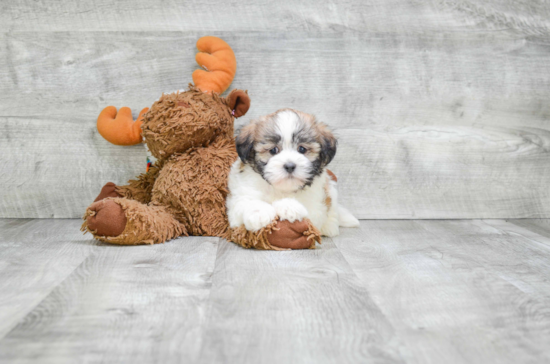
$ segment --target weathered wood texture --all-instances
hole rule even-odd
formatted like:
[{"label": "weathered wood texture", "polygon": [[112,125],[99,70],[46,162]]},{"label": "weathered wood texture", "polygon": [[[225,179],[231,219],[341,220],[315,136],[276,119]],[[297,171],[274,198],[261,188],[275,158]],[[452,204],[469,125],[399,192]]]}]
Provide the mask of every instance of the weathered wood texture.
[{"label": "weathered wood texture", "polygon": [[371,0],[321,4],[317,2],[171,2],[160,5],[146,1],[36,2],[1,2],[0,9],[0,161],[7,172],[0,174],[0,217],[78,217],[102,184],[110,180],[120,183],[144,170],[144,148],[125,148],[108,145],[94,130],[97,113],[108,104],[131,107],[136,111],[151,104],[161,93],[185,88],[194,69],[195,40],[206,33],[221,36],[234,47],[240,67],[232,87],[248,89],[252,98],[252,109],[237,125],[282,107],[293,107],[314,113],[334,128],[340,137],[340,150],[331,167],[340,177],[341,200],[360,218],[445,218],[550,217],[550,102],[550,3],[526,1],[452,1]]},{"label": "weathered wood texture", "polygon": [[[129,363],[144,362],[195,362],[203,337],[203,329],[217,247],[218,238],[192,237],[153,246],[124,247],[103,245],[88,238],[74,239],[77,221],[58,220],[54,223],[49,219],[30,222],[11,228],[9,236],[1,232],[0,248],[9,243],[11,256],[0,255],[0,285],[2,289],[0,338],[0,361],[4,363],[14,361],[21,363],[72,363],[81,361]],[[45,241],[35,233],[32,240],[25,236],[31,232],[51,231],[55,228],[57,241],[53,240],[50,233]],[[27,229],[22,239],[12,232]],[[49,230],[45,223],[53,224]],[[13,256],[20,258],[13,262]]]},{"label": "weathered wood texture", "polygon": [[550,220],[546,219],[513,219],[508,221],[512,222],[515,225],[519,226],[543,236],[550,238]]},{"label": "weathered wood texture", "polygon": [[151,31],[168,30],[191,31],[276,31],[363,32],[410,31],[442,29],[466,26],[497,30],[509,29],[536,36],[550,35],[550,10],[544,1],[518,0],[458,0],[454,1],[444,0],[419,1],[385,0],[322,2],[311,0],[296,2],[286,0],[277,2],[263,2],[255,0],[237,0],[201,2],[195,1],[175,1],[158,3],[146,0],[124,0],[113,2],[106,0],[74,1],[20,0],[16,2],[8,1],[0,2],[0,31]]},{"label": "weathered wood texture", "polygon": [[396,339],[393,328],[375,304],[332,241],[325,238],[322,246],[315,250],[280,252],[249,251],[226,241],[220,242],[210,298],[209,312],[200,357],[202,363],[311,363],[402,362],[394,343]]},{"label": "weathered wood texture", "polygon": [[0,160],[2,164],[0,178],[0,216],[39,217],[77,217],[83,215],[83,209],[92,202],[104,184],[109,181],[123,183],[131,177],[143,173],[146,160],[145,152],[142,145],[122,148],[111,145],[98,134],[92,118],[87,118],[80,115],[55,117],[52,112],[44,115],[0,117]]},{"label": "weathered wood texture", "polygon": [[360,229],[344,229],[339,237],[327,239],[314,250],[279,252],[246,250],[226,241],[204,237],[181,238],[155,246],[122,247],[98,243],[77,233],[78,220],[0,220],[0,362],[5,363],[236,363],[545,363],[550,360],[550,234],[546,231],[541,235],[526,225],[550,226],[549,220],[518,220],[513,223],[502,220],[363,220]]},{"label": "weathered wood texture", "polygon": [[42,301],[58,285],[78,267],[92,251],[96,243],[88,238],[84,238],[79,230],[80,221],[63,219],[53,220],[10,220],[0,219],[0,339],[8,332]]},{"label": "weathered wood texture", "polygon": [[407,220],[371,220],[362,222],[362,230],[347,230],[335,240],[338,248],[367,288],[368,292],[395,329],[395,336],[401,338],[400,354],[406,363],[541,363],[550,361],[550,351],[547,344],[550,339],[550,239],[501,220],[488,221],[476,220]]}]

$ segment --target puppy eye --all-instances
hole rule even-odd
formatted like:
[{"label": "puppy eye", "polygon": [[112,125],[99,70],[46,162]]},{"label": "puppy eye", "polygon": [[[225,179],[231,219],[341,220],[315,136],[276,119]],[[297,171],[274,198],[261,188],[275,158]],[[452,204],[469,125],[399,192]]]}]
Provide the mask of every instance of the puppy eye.
[{"label": "puppy eye", "polygon": [[272,148],[270,151],[269,149],[270,154],[275,155],[279,152],[279,151],[278,147],[276,147]]},{"label": "puppy eye", "polygon": [[304,154],[308,151],[307,150],[305,147],[301,146],[299,146],[298,151],[299,153]]}]

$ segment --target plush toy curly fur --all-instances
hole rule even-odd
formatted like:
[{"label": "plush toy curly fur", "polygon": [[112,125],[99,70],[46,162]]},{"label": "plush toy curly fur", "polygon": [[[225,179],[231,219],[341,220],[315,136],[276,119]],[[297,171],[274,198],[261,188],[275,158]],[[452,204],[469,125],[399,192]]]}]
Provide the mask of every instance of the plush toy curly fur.
[{"label": "plush toy curly fur", "polygon": [[[157,161],[148,171],[124,186],[117,186],[112,183],[105,185],[94,203],[86,209],[82,230],[93,234],[95,238],[109,243],[125,245],[161,243],[180,236],[192,235],[215,236],[230,240],[246,248],[269,249],[275,250],[313,248],[316,242],[320,242],[320,234],[308,220],[292,223],[275,220],[268,226],[256,232],[247,231],[244,226],[230,230],[226,214],[225,200],[228,193],[227,178],[232,164],[237,158],[234,136],[234,118],[244,115],[249,108],[250,100],[246,91],[234,90],[224,99],[211,89],[223,91],[228,85],[227,80],[221,83],[204,75],[205,85],[190,86],[188,91],[163,95],[148,111],[142,113],[136,123],[141,123],[142,134],[146,144]],[[116,110],[105,110],[97,121],[102,135],[125,146],[136,142],[135,123],[117,119]],[[205,36],[198,41],[200,51],[211,51],[213,55],[223,50],[222,60],[230,57],[227,44],[218,38]],[[223,71],[223,63],[216,62],[216,72],[226,75]],[[115,132],[109,129],[121,128]]]}]

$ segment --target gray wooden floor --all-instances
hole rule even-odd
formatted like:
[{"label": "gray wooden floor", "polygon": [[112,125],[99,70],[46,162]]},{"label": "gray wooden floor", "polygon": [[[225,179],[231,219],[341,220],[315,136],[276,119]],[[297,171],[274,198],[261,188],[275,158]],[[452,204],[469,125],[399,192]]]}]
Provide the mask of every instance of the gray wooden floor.
[{"label": "gray wooden floor", "polygon": [[493,363],[543,363],[550,359],[550,220],[365,220],[360,229],[346,229],[338,238],[328,239],[316,250],[285,252],[269,252],[246,250],[218,238],[190,237],[155,246],[120,247],[101,244],[78,232],[80,221],[71,219],[42,220],[0,219],[0,363],[148,362],[226,363]]}]

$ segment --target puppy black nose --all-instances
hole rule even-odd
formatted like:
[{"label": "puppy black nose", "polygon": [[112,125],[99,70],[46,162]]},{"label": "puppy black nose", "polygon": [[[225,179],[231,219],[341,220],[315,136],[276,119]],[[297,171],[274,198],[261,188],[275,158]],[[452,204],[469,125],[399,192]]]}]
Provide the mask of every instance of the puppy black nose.
[{"label": "puppy black nose", "polygon": [[296,164],[291,162],[289,162],[284,165],[284,169],[289,173],[291,173],[295,170],[296,166]]}]

